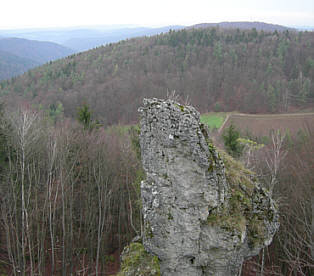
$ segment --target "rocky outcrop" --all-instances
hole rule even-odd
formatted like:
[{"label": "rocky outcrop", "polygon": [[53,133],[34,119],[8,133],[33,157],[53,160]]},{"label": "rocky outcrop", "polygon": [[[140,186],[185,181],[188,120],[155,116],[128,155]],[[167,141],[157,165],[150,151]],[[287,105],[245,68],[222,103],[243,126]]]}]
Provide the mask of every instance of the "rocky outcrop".
[{"label": "rocky outcrop", "polygon": [[199,114],[192,106],[184,106],[172,100],[144,99],[144,106],[140,108],[141,118],[140,124],[141,128],[140,141],[143,166],[146,173],[146,180],[142,182],[141,186],[144,220],[144,231],[143,244],[146,251],[159,257],[161,275],[183,276],[210,275],[236,275],[244,259],[257,254],[261,248],[269,244],[279,226],[277,210],[267,191],[260,186],[254,179],[254,174],[247,170],[240,164],[223,152],[219,153],[210,141],[207,130],[199,123]]}]

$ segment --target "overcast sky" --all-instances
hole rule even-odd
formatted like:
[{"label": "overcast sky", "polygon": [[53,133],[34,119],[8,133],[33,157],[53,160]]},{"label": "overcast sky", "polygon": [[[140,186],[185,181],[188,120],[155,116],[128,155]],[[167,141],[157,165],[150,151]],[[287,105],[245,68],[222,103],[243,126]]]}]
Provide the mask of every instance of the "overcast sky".
[{"label": "overcast sky", "polygon": [[259,21],[290,26],[314,26],[314,0],[218,0],[214,1],[210,0],[157,0],[153,1],[145,0],[30,0],[2,0],[1,5],[0,28],[3,29],[36,27],[56,27],[77,26],[96,25],[129,24],[152,26],[174,25],[190,25],[200,23],[212,23],[224,21]]}]

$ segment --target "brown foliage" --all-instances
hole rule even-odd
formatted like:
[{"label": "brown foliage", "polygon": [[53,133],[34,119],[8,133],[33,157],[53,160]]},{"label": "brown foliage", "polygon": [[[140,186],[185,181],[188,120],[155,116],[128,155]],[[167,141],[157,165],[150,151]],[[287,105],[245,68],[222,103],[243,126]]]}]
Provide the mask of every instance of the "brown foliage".
[{"label": "brown foliage", "polygon": [[[7,150],[9,154],[9,165],[3,173],[0,189],[1,207],[0,228],[2,249],[6,252],[6,262],[13,275],[29,275],[66,275],[79,271],[84,271],[85,275],[97,274],[106,270],[108,260],[104,257],[122,248],[140,229],[140,215],[137,203],[138,195],[136,180],[140,165],[133,150],[128,134],[118,129],[105,130],[101,129],[88,130],[69,120],[54,126],[35,112],[30,110],[23,110],[14,117],[10,115],[11,127],[6,129],[7,143]],[[30,132],[24,132],[27,125]]]},{"label": "brown foliage", "polygon": [[137,110],[144,97],[166,98],[167,91],[177,90],[183,99],[189,96],[192,105],[196,106],[201,112],[212,110],[219,102],[221,111],[237,110],[244,112],[281,112],[296,108],[302,108],[313,103],[314,67],[313,62],[314,36],[312,32],[304,33],[279,33],[230,30],[205,28],[174,31],[156,36],[132,39],[109,45],[72,56],[32,70],[20,77],[1,83],[0,92],[9,105],[14,105],[20,99],[25,99],[48,110],[50,105],[62,102],[65,116],[75,118],[77,107],[86,102],[94,112],[95,118],[105,125],[120,123],[129,123],[137,121]]},{"label": "brown foliage", "polygon": [[[314,148],[314,131],[309,127],[306,127],[305,135],[298,140],[296,139],[293,144],[287,142],[283,149],[287,154],[281,163],[276,178],[276,184],[274,187],[274,195],[277,199],[280,209],[280,228],[274,239],[273,243],[265,250],[265,263],[263,275],[289,275],[293,276],[306,275],[312,275],[314,271],[313,256],[311,252],[313,245],[313,234],[311,229],[313,222],[311,201],[313,196],[314,170],[314,160],[313,156]],[[253,271],[261,271],[262,255],[259,256],[249,261],[243,267],[243,275],[253,275]],[[258,167],[262,175],[269,181],[269,171],[266,165],[260,160]],[[258,154],[261,159],[263,154]],[[270,150],[267,146],[264,150]]]}]

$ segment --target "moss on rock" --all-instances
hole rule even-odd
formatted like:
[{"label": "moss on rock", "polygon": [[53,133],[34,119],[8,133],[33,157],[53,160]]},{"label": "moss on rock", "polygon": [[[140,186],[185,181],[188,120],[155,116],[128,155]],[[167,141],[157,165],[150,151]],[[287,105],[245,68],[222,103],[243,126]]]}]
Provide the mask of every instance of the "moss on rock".
[{"label": "moss on rock", "polygon": [[121,271],[115,276],[160,276],[160,270],[158,257],[147,253],[142,244],[137,242],[132,242],[129,246],[125,247],[121,255]]},{"label": "moss on rock", "polygon": [[[252,248],[264,246],[263,245],[265,238],[268,234],[267,227],[267,221],[272,221],[274,214],[274,210],[271,208],[269,198],[268,191],[260,186],[257,182],[255,173],[244,167],[242,163],[233,158],[225,152],[216,148],[215,147],[210,140],[206,139],[212,159],[212,163],[210,166],[215,167],[215,164],[222,161],[225,167],[225,173],[226,179],[230,188],[230,192],[229,197],[222,207],[212,210],[207,219],[207,222],[212,225],[217,225],[226,230],[232,232],[240,238],[243,237],[243,232],[247,237],[249,246]],[[218,154],[213,155],[213,152],[218,152]]]}]

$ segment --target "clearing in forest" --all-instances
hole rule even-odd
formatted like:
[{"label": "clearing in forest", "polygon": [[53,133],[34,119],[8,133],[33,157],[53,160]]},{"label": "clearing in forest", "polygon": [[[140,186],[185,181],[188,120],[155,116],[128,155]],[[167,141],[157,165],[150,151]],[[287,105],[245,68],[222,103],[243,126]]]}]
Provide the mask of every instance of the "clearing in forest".
[{"label": "clearing in forest", "polygon": [[200,118],[200,122],[206,125],[207,125],[210,130],[217,129],[219,129],[222,125],[225,120],[226,116],[226,113],[218,112],[220,113],[211,112],[210,113],[202,114]]}]

